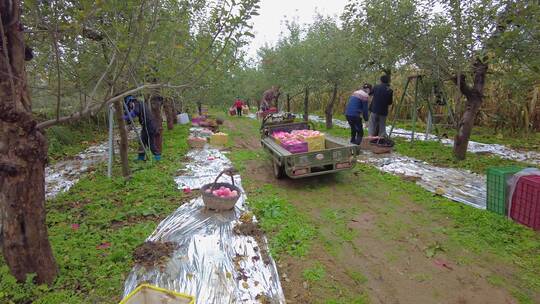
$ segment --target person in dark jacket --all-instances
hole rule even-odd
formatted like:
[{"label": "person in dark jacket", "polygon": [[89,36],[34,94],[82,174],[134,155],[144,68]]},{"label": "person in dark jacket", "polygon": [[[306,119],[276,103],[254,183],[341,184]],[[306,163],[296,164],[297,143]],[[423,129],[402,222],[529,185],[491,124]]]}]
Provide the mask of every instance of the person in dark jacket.
[{"label": "person in dark jacket", "polygon": [[360,145],[362,141],[363,135],[363,131],[362,118],[360,115],[362,114],[364,120],[368,122],[368,105],[369,91],[369,87],[366,83],[363,88],[353,92],[349,98],[345,113],[348,122],[351,130],[351,138],[350,142],[353,144]]},{"label": "person in dark jacket", "polygon": [[388,107],[392,104],[393,100],[393,91],[389,85],[389,78],[386,74],[380,77],[381,83],[377,85],[373,88],[373,96],[372,101],[370,107],[370,115],[368,133],[371,136],[386,137],[386,119],[388,115]]},{"label": "person in dark jacket", "polygon": [[144,146],[139,147],[138,160],[145,160],[145,149],[149,148],[154,156],[154,159],[157,161],[161,160],[161,156],[155,144],[154,138],[156,130],[153,120],[151,111],[147,105],[143,102],[138,101],[135,97],[129,95],[124,99],[129,110],[129,111],[125,116],[124,114],[124,119],[130,121],[135,118],[138,118],[139,122],[141,125],[141,140]]}]

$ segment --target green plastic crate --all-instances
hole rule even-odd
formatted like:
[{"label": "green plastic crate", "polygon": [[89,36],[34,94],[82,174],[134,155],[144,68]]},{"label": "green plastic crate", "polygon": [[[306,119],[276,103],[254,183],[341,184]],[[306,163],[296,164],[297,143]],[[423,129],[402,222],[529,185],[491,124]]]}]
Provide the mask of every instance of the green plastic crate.
[{"label": "green plastic crate", "polygon": [[507,179],[518,172],[522,170],[523,168],[515,166],[509,166],[507,167],[496,167],[488,168],[487,173],[487,210],[494,212],[501,215],[507,215],[507,200],[508,190]]}]

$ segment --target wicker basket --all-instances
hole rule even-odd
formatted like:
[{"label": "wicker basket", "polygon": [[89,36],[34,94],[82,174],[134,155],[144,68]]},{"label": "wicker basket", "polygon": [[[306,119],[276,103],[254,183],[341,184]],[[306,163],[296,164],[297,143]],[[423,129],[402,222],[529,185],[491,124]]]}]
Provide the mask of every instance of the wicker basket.
[{"label": "wicker basket", "polygon": [[[229,210],[233,209],[240,196],[241,190],[234,184],[233,169],[226,169],[220,173],[212,184],[207,184],[201,187],[202,197],[206,208],[215,210],[220,211],[225,210]],[[209,193],[206,192],[207,189],[214,190],[219,188],[223,186],[229,188],[238,192],[238,196],[231,198],[224,198],[215,196],[211,192]],[[231,178],[232,184],[228,183],[217,183],[217,181],[224,173],[228,173]]]},{"label": "wicker basket", "polygon": [[188,144],[191,148],[200,149],[204,148],[206,141],[195,140],[192,138],[188,138]]}]

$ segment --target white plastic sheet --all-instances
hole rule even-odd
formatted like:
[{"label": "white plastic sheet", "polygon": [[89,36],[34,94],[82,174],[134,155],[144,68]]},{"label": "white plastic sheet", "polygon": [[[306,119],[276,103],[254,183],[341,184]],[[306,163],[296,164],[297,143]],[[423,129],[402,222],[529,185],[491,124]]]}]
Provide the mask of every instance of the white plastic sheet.
[{"label": "white plastic sheet", "polygon": [[[161,222],[147,241],[175,242],[179,246],[164,268],[147,269],[139,265],[134,266],[125,283],[124,296],[127,295],[141,283],[146,282],[168,289],[196,296],[196,302],[201,304],[220,303],[261,303],[262,298],[271,303],[286,303],[274,260],[270,258],[268,265],[263,262],[262,251],[267,251],[267,241],[264,237],[258,241],[252,236],[237,235],[233,230],[241,215],[248,210],[245,194],[242,194],[234,209],[226,212],[217,212],[205,210],[201,196],[181,206],[172,214]],[[213,182],[216,176],[225,168],[232,164],[221,151],[214,149],[191,150],[187,156],[189,160],[185,168],[180,170],[175,180],[180,189],[198,189],[205,184]],[[236,185],[242,189],[240,175],[234,176]],[[224,175],[219,181],[230,182],[230,177]]]}]

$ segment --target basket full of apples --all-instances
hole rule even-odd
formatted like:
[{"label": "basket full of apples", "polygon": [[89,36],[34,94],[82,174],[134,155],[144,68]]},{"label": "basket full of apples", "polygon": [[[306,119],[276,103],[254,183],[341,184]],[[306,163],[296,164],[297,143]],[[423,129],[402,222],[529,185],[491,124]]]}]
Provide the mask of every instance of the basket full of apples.
[{"label": "basket full of apples", "polygon": [[[206,208],[220,211],[233,209],[240,196],[241,190],[234,183],[234,169],[226,169],[220,173],[215,180],[214,183],[204,185],[201,189],[203,201],[206,207]],[[218,179],[224,174],[230,175],[232,183],[217,183]]]}]

